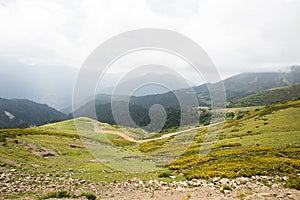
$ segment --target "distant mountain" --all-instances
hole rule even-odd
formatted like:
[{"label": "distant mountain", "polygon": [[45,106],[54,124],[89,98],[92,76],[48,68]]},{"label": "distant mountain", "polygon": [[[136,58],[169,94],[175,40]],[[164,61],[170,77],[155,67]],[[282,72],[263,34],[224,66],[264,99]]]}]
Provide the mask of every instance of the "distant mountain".
[{"label": "distant mountain", "polygon": [[236,107],[257,106],[265,106],[273,104],[276,104],[288,101],[295,100],[300,98],[300,83],[298,83],[291,86],[282,87],[263,91],[259,93],[252,95],[246,97],[232,102],[231,104],[230,102],[230,107]]},{"label": "distant mountain", "polygon": [[[216,83],[211,84],[217,86],[221,84],[224,84],[226,95],[227,101],[230,102],[268,89],[280,87],[287,86],[300,82],[300,65],[294,65],[290,66],[289,70],[285,72],[270,72],[244,73],[236,75]],[[203,102],[209,104],[210,100],[207,84],[194,87],[194,89],[198,96],[199,103]]]},{"label": "distant mountain", "polygon": [[[153,95],[166,93],[172,90],[172,91],[181,89],[187,87],[187,85],[191,85],[195,86],[196,85],[188,80],[184,80],[176,74],[163,74],[169,72],[161,72],[156,68],[152,70],[157,70],[157,72],[147,72],[154,67],[149,66],[149,68],[143,68],[139,70],[140,72],[133,75],[130,74],[126,76],[118,82],[119,90],[115,91],[119,95],[143,96],[149,95]],[[129,88],[134,88],[137,90],[129,91],[134,93],[130,94],[127,92]],[[161,83],[161,85],[155,84],[157,83]],[[138,86],[138,88],[134,87]],[[144,69],[147,71],[142,70]],[[113,93],[108,93],[111,94]]]},{"label": "distant mountain", "polygon": [[65,120],[67,118],[66,115],[52,108],[45,104],[40,104],[24,99],[8,99],[0,98],[0,128],[14,128],[19,127],[23,128],[26,127],[42,125],[47,123]]},{"label": "distant mountain", "polygon": [[[269,89],[287,86],[300,82],[300,66],[292,66],[288,72],[275,72],[253,73],[245,73],[237,75],[216,83],[208,83],[192,88],[197,95],[199,106],[210,106],[210,92],[208,88],[211,87],[218,88],[220,84],[224,84],[227,97],[227,102],[235,102],[239,99],[245,98],[245,97],[256,94]],[[179,94],[187,100],[190,98],[191,89],[180,89],[168,92],[161,94],[155,94],[143,96],[130,96],[130,113],[135,122],[144,126],[150,121],[148,115],[150,107],[155,104],[160,104],[165,108],[168,114],[166,128],[175,126],[179,126],[180,118],[180,106],[186,106],[179,102],[175,94]],[[80,108],[81,113],[87,113],[86,117],[91,117],[89,107],[96,105],[97,120],[113,124],[115,123],[111,111],[111,102],[112,96],[108,94],[100,94],[96,96],[95,102],[91,100]],[[274,98],[274,102],[281,102],[281,98],[272,96],[274,93],[267,92],[262,94],[267,95],[265,103],[267,104],[272,102],[271,98]],[[127,98],[126,94],[121,95],[117,95],[112,99],[122,105]],[[297,92],[297,88],[291,87],[295,95]],[[293,96],[286,100],[294,99],[294,96]],[[121,125],[127,125],[125,118],[125,123]],[[121,108],[119,112],[123,112]]]},{"label": "distant mountain", "polygon": [[[154,123],[150,124],[151,120],[149,116],[149,108],[136,104],[129,104],[129,109],[130,115],[135,124],[128,120],[125,108],[127,104],[123,101],[116,101],[116,108],[115,108],[118,112],[118,125],[126,126],[131,127],[139,127],[137,126],[145,127],[146,130],[151,131],[156,131],[162,129],[160,128],[166,129],[172,127],[176,127],[180,126],[180,109],[176,107],[165,107],[166,113],[166,121],[161,128],[161,123],[163,123],[163,119]],[[111,103],[102,104],[100,101],[96,101],[95,105],[96,117],[95,119],[94,115],[93,110],[89,110],[92,108],[94,102],[91,101],[86,104],[75,111],[75,116],[77,117],[81,116],[82,117],[87,117],[92,118],[101,122],[112,124],[116,124],[116,122],[112,112],[112,107]],[[155,119],[160,119],[159,117]]]},{"label": "distant mountain", "polygon": [[254,73],[246,73],[235,76],[228,79],[224,80],[224,85],[226,89],[227,100],[232,101],[238,99],[260,92],[268,89],[291,85],[295,83],[300,82],[300,66],[293,66],[290,71],[286,72],[276,72]]},{"label": "distant mountain", "polygon": [[[27,63],[18,60],[6,58],[0,56],[0,69],[1,73],[0,86],[0,96],[4,98],[10,99],[14,98],[19,99],[28,99],[39,103],[46,104],[56,109],[61,110],[71,106],[73,89],[79,70],[73,67],[56,65],[46,65],[31,63]],[[113,74],[107,73],[101,83],[102,88],[108,88],[116,82],[118,76]],[[67,112],[72,109],[68,109]]]},{"label": "distant mountain", "polygon": [[[216,83],[209,83],[198,86],[193,88],[198,98],[199,104],[201,106],[209,106],[211,102],[210,101],[210,93],[207,86],[219,87],[217,86],[224,83],[227,100],[229,102],[240,99],[245,97],[268,89],[280,87],[287,86],[300,82],[300,66],[295,65],[290,67],[290,70],[286,72],[272,72],[250,73],[245,73],[236,75],[229,78]],[[154,104],[160,104],[164,106],[178,106],[178,102],[173,92],[167,92],[167,93],[152,95],[133,97],[131,98],[131,102],[142,106],[148,107]],[[190,89],[180,89],[175,92],[179,93],[184,96],[185,95],[189,97]]]}]

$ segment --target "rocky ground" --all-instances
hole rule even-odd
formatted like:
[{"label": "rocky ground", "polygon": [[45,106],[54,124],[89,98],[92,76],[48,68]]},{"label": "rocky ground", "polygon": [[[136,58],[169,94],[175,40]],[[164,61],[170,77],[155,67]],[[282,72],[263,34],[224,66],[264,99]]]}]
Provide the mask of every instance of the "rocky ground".
[{"label": "rocky ground", "polygon": [[174,200],[211,199],[267,199],[289,199],[300,200],[300,191],[284,188],[283,186],[287,178],[277,176],[273,177],[261,176],[255,176],[248,178],[243,177],[230,180],[225,178],[216,178],[208,180],[196,180],[177,182],[164,182],[155,180],[145,181],[134,179],[129,181],[109,183],[101,182],[92,182],[85,180],[81,180],[63,177],[53,177],[49,175],[30,175],[20,172],[14,169],[2,171],[0,175],[0,199],[5,199],[13,197],[23,199],[37,199],[51,191],[66,190],[76,194],[84,192],[90,192],[95,194],[100,199],[121,199],[125,200],[142,199]]}]

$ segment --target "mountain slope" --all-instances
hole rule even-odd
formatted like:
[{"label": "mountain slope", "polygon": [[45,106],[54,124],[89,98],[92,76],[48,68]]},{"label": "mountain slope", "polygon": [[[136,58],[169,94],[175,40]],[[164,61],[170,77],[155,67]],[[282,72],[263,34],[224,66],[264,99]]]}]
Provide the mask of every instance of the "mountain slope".
[{"label": "mountain slope", "polygon": [[[224,84],[227,100],[228,101],[232,101],[243,98],[247,96],[255,94],[265,90],[274,88],[288,86],[300,82],[300,66],[296,65],[295,66],[291,66],[289,71],[285,72],[271,72],[249,73],[244,73],[236,75],[216,83],[211,83],[203,84],[199,86],[193,88],[198,98],[199,104],[201,106],[209,106],[211,102],[210,101],[210,95],[209,86],[220,88],[221,84]],[[178,107],[179,105],[178,101],[176,97],[172,91],[161,94],[158,94],[142,96],[131,96],[131,103],[140,105],[147,108],[155,104],[159,104],[165,107]],[[176,93],[188,96],[191,89],[178,89]],[[99,95],[98,101],[102,99]]]},{"label": "mountain slope", "polygon": [[[197,96],[198,100],[200,106],[210,106],[210,92],[208,88],[211,86],[214,88],[219,88],[223,83],[226,89],[227,102],[231,102],[263,91],[268,89],[286,86],[299,82],[300,82],[300,66],[292,66],[288,72],[282,72],[284,73],[276,72],[252,73],[246,73],[237,75],[224,80],[220,82],[211,84],[211,83],[201,85],[193,88]],[[175,94],[179,94],[183,97],[189,98],[191,89],[180,89],[173,92],[171,91],[167,93],[143,96],[130,96],[130,106],[135,107],[139,109],[132,109],[130,112],[131,116],[139,120],[135,122],[139,124],[147,125],[149,121],[148,112],[150,107],[155,104],[161,104],[167,111],[171,110],[168,115],[173,117],[171,121],[176,123],[168,123],[172,126],[179,126],[173,119],[180,119],[180,110],[179,106],[184,106],[183,103],[179,104],[178,100]],[[111,112],[111,95],[97,95],[96,100],[96,108],[98,120],[113,124],[114,122]],[[82,116],[90,117],[88,107],[95,103],[91,101],[81,107],[81,111],[86,111],[87,114]],[[122,102],[127,97],[124,95],[113,96],[116,100]],[[272,97],[268,97],[269,101],[271,102]],[[291,100],[295,98],[288,98],[285,100]],[[274,101],[274,103],[278,103],[282,101]],[[268,96],[268,93],[264,94]],[[120,125],[126,125],[125,123]]]},{"label": "mountain slope", "polygon": [[279,87],[283,86],[287,86],[289,83],[284,79],[284,75],[280,73],[266,72],[264,73],[246,73],[238,75],[228,79],[224,80],[224,85],[226,89],[227,100],[230,101],[248,96],[267,89]]},{"label": "mountain slope", "polygon": [[[264,188],[275,188],[270,197],[274,197],[282,186],[299,189],[300,157],[300,132],[298,123],[300,119],[300,100],[283,104],[274,105],[249,113],[242,118],[229,120],[224,125],[214,125],[210,131],[217,131],[219,135],[217,142],[211,146],[205,141],[208,127],[201,127],[170,137],[140,144],[127,141],[112,133],[116,131],[129,135],[123,128],[108,125],[84,118],[66,121],[28,129],[6,129],[0,130],[0,172],[1,176],[0,189],[3,199],[24,199],[28,197],[34,198],[41,196],[41,191],[47,192],[69,188],[80,193],[85,190],[92,191],[102,197],[112,193],[112,185],[125,189],[118,182],[127,181],[139,191],[144,190],[141,184],[137,186],[134,182],[151,180],[147,186],[149,199],[154,186],[164,185],[153,180],[163,181],[180,186],[179,181],[193,180],[181,188],[188,188],[191,184],[193,191],[197,187],[194,183],[199,179],[199,187],[207,189],[208,184],[202,179],[208,179],[209,185],[217,185],[216,194],[221,194],[220,190],[230,190],[228,195],[237,194],[233,199],[238,199],[247,195],[252,195],[255,191],[260,191],[258,185]],[[123,160],[132,166],[144,169],[153,163],[158,170],[132,173],[115,168],[102,157],[94,157],[90,151],[101,152],[118,162],[119,167],[123,167]],[[178,158],[173,157],[173,153],[178,151],[182,143],[189,147]],[[102,134],[93,131],[93,123],[97,123],[108,131]],[[80,139],[75,128],[75,122],[88,138],[83,145],[84,136]],[[167,165],[157,165],[169,155],[175,159]],[[203,146],[204,150],[211,147],[211,151],[206,155],[199,154]],[[146,156],[128,157],[127,153],[138,153]],[[131,129],[138,136],[144,134],[142,130]],[[122,197],[123,192],[116,194],[115,198]],[[192,136],[192,144],[186,138],[191,136]],[[251,188],[245,192],[245,184]],[[109,186],[109,190],[103,190],[105,185]],[[252,187],[252,181],[258,183]],[[257,199],[256,195],[248,199]],[[198,199],[200,192],[194,196]],[[106,145],[107,140],[113,142]],[[89,182],[92,187],[87,188]]]},{"label": "mountain slope", "polygon": [[39,104],[32,101],[27,100],[23,99],[13,99],[9,100],[9,99],[0,98],[0,128],[28,127],[34,125],[40,125],[52,122],[59,121],[66,119],[66,115],[52,108],[45,104]]},{"label": "mountain slope", "polygon": [[264,91],[238,100],[231,103],[229,107],[237,107],[256,106],[263,106],[280,103],[282,102],[294,100],[300,98],[300,83],[298,83],[291,86],[276,88]]},{"label": "mountain slope", "polygon": [[[294,66],[290,66],[289,71],[285,72],[271,72],[249,73],[244,73],[233,76],[215,84],[216,85],[224,84],[226,92],[227,101],[232,101],[263,91],[268,89],[286,86],[294,84],[300,82],[300,66],[296,65],[292,65]],[[204,84],[200,86],[194,88],[198,96],[205,97],[207,101],[209,98],[209,92]]]}]

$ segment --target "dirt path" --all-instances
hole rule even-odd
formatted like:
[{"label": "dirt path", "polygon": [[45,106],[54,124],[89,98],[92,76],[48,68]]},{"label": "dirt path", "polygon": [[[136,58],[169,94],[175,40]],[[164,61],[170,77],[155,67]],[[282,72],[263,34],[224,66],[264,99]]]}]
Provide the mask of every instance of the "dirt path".
[{"label": "dirt path", "polygon": [[139,142],[133,138],[122,132],[117,131],[113,131],[102,129],[100,127],[99,123],[95,122],[91,122],[93,126],[94,132],[101,133],[107,133],[117,135],[125,139],[126,140],[133,142]]},{"label": "dirt path", "polygon": [[222,122],[205,126],[191,128],[189,129],[175,132],[162,135],[162,136],[155,138],[148,139],[142,140],[137,140],[130,136],[122,132],[117,131],[113,131],[102,129],[100,128],[98,123],[96,122],[90,122],[92,123],[94,128],[94,132],[101,133],[107,133],[117,135],[125,139],[126,140],[133,142],[139,143],[143,143],[158,140],[163,139],[174,136],[180,134],[195,130],[196,130],[213,126],[217,125],[222,123]]}]

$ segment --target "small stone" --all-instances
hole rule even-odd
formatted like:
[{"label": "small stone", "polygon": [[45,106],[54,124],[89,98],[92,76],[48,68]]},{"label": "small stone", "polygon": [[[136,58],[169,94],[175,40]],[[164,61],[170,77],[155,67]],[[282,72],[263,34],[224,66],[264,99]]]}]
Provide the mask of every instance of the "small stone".
[{"label": "small stone", "polygon": [[163,186],[162,189],[164,191],[171,189],[170,188],[166,186]]},{"label": "small stone", "polygon": [[222,186],[227,185],[229,183],[229,179],[225,178],[222,179],[218,182],[221,183]]},{"label": "small stone", "polygon": [[271,197],[274,196],[270,193],[260,193],[261,196],[266,197]]},{"label": "small stone", "polygon": [[236,183],[240,185],[241,184],[246,184],[248,181],[248,179],[243,177],[238,178],[236,179]]},{"label": "small stone", "polygon": [[142,181],[138,181],[139,186],[140,185],[143,185],[145,183]]},{"label": "small stone", "polygon": [[232,191],[230,190],[226,190],[225,188],[224,193],[225,195],[230,193]]},{"label": "small stone", "polygon": [[214,183],[219,181],[221,179],[218,177],[213,178],[212,180]]},{"label": "small stone", "polygon": [[275,197],[280,198],[284,198],[286,196],[283,194],[279,194]]},{"label": "small stone", "polygon": [[185,188],[179,187],[175,189],[177,190],[175,191],[185,191]]},{"label": "small stone", "polygon": [[180,182],[180,186],[184,187],[188,187],[188,183],[184,181],[185,182]]},{"label": "small stone", "polygon": [[5,174],[6,173],[2,173],[0,177],[0,181],[1,180],[4,178]]},{"label": "small stone", "polygon": [[138,179],[134,177],[135,178],[131,179],[131,182],[137,182],[138,180]]}]

